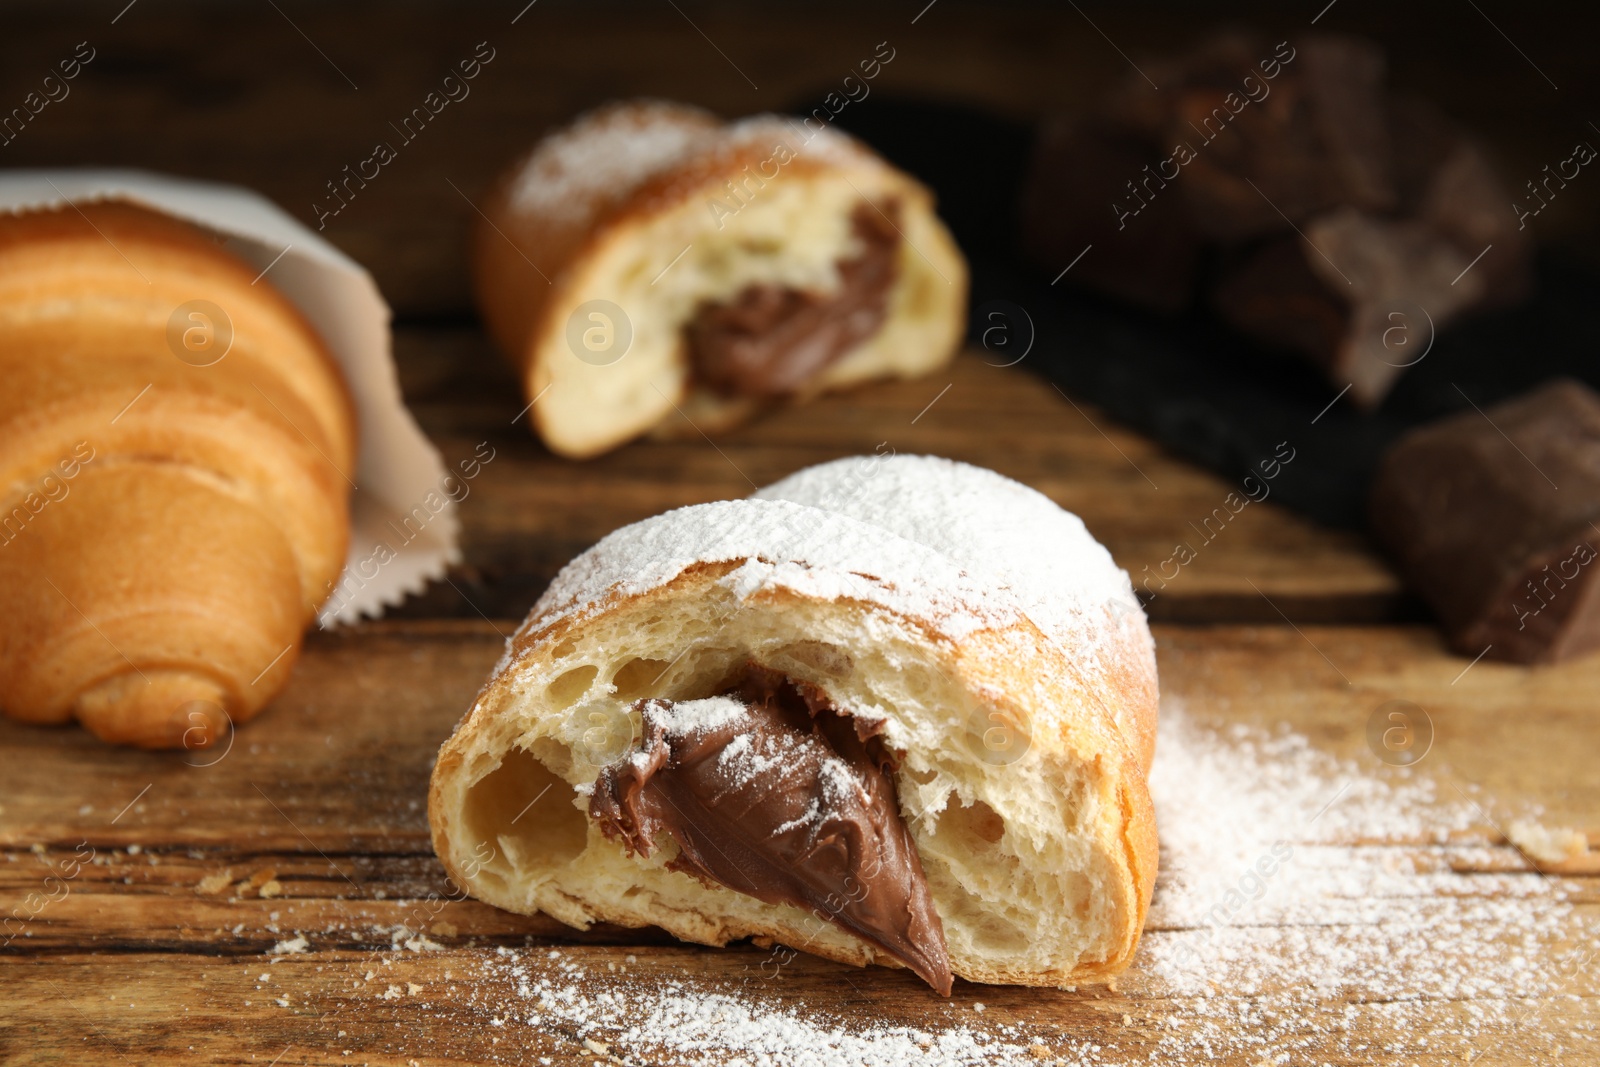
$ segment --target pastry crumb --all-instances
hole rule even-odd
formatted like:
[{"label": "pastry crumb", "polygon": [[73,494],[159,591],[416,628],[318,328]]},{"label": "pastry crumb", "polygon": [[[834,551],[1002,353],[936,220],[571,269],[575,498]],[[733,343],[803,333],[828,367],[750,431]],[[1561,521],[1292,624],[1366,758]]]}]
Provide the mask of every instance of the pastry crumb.
[{"label": "pastry crumb", "polygon": [[293,938],[278,941],[268,952],[273,955],[296,954],[305,953],[310,947],[308,940],[304,935],[298,935]]},{"label": "pastry crumb", "polygon": [[232,882],[232,870],[224,869],[224,870],[201,878],[195,888],[196,894],[208,896],[217,895],[226,889]]},{"label": "pastry crumb", "polygon": [[1587,836],[1581,831],[1562,827],[1548,827],[1529,820],[1519,820],[1511,823],[1507,829],[1508,842],[1529,858],[1541,864],[1560,864],[1581,859],[1589,852]]}]

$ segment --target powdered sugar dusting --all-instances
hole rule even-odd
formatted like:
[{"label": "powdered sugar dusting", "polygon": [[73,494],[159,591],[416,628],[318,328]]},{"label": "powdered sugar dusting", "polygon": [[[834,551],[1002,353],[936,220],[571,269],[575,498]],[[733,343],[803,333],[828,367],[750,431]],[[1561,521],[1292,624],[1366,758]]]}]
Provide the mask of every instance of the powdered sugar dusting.
[{"label": "powdered sugar dusting", "polygon": [[1041,628],[1071,631],[1071,626],[1059,612],[1121,596],[1132,598],[1130,581],[1077,517],[1032,488],[987,469],[935,456],[850,457],[806,468],[755,493],[756,498],[787,500],[845,514],[936,549],[973,574],[989,574],[1029,601],[1030,615],[1039,606]]},{"label": "powdered sugar dusting", "polygon": [[[743,500],[685,507],[616,531],[562,569],[519,633],[533,632],[565,617],[593,612],[605,600],[635,595],[663,585],[699,562],[744,561],[725,581],[742,600],[775,585],[823,599],[853,598],[875,603],[934,625],[954,640],[983,628],[1013,625],[1025,615],[1063,647],[1096,686],[1114,672],[1108,658],[1121,649],[1141,649],[1153,664],[1153,645],[1127,577],[1077,518],[1034,490],[987,470],[935,457],[857,457],[803,470]],[[1109,633],[1131,634],[1133,639],[1111,643]]]},{"label": "powdered sugar dusting", "polygon": [[715,160],[756,150],[770,157],[782,145],[795,154],[825,165],[882,166],[877,157],[853,138],[829,127],[806,129],[798,119],[762,113],[728,124],[702,109],[664,101],[642,100],[609,105],[590,112],[541,140],[512,179],[509,205],[516,212],[572,221],[589,221],[597,203],[619,204],[647,181],[703,156],[708,158],[707,173],[716,173]]},{"label": "powdered sugar dusting", "polygon": [[495,1009],[509,1032],[524,1026],[545,1032],[571,1029],[577,1050],[601,1051],[623,1063],[729,1064],[750,1067],[846,1067],[903,1067],[911,1063],[940,1067],[970,1067],[998,1063],[1041,1063],[1024,1028],[974,1024],[932,1028],[886,1025],[862,1027],[824,1013],[811,1012],[735,987],[713,992],[697,982],[677,979],[644,979],[591,970],[557,952],[501,950],[483,960],[477,979],[505,991]]},{"label": "powdered sugar dusting", "polygon": [[606,107],[589,113],[541,141],[512,182],[511,204],[514,211],[557,215],[588,210],[596,199],[620,201],[652,176],[684,160],[713,141],[720,124],[714,116],[689,106],[652,101]]},{"label": "powdered sugar dusting", "polygon": [[518,633],[535,632],[560,619],[590,614],[614,600],[660,587],[696,564],[743,561],[724,581],[742,599],[776,586],[828,601],[846,597],[871,603],[933,626],[954,640],[980,629],[1015,625],[1021,617],[1018,603],[1007,592],[969,574],[935,550],[846,516],[785,501],[751,499],[710,503],[678,509],[617,530],[563,568]]},{"label": "powdered sugar dusting", "polygon": [[1122,651],[1101,639],[1124,616],[1136,621],[1147,655],[1153,659],[1153,649],[1127,575],[1078,518],[1037,491],[987,469],[932,456],[851,457],[807,468],[755,493],[758,498],[788,500],[848,515],[937,550],[970,574],[980,576],[1016,599],[1035,624],[1060,644],[1074,660],[1100,679],[1112,673],[1107,657]]},{"label": "powdered sugar dusting", "polygon": [[771,114],[758,114],[731,123],[725,128],[720,148],[730,155],[755,149],[777,156],[777,149],[781,144],[797,155],[819,164],[837,166],[866,166],[881,165],[880,159],[859,141],[831,126],[816,126],[796,117]]},{"label": "powdered sugar dusting", "polygon": [[681,737],[724,728],[747,717],[748,709],[744,703],[728,696],[715,696],[702,699],[674,702],[653,699],[646,702],[645,714],[653,721],[661,723],[669,735]]},{"label": "powdered sugar dusting", "polygon": [[[474,1009],[493,1013],[509,1038],[568,1034],[578,1055],[599,1049],[623,1063],[872,1065],[1131,1064],[1161,1067],[1223,1059],[1247,1064],[1593,1062],[1600,1049],[1593,1024],[1558,1033],[1539,1013],[1561,996],[1592,1004],[1597,982],[1583,964],[1600,939],[1595,918],[1576,909],[1570,884],[1519,868],[1516,851],[1478,833],[1484,820],[1477,806],[1417,772],[1336,761],[1300,735],[1205,727],[1169,701],[1152,781],[1162,828],[1162,871],[1141,951],[1114,995],[1099,987],[1073,992],[988,988],[960,983],[949,1002],[930,996],[919,1026],[864,1021],[810,1008],[749,963],[750,953],[705,951],[727,967],[725,979],[646,976],[574,959],[603,949],[474,952],[471,996]],[[870,999],[880,972],[843,972]],[[1104,1010],[1108,994],[1125,998],[1122,1015]]]},{"label": "powdered sugar dusting", "polygon": [[[738,735],[718,753],[717,762],[719,775],[733,787],[742,787],[758,780],[782,779],[795,768],[792,752],[779,747],[778,736],[766,731]],[[774,788],[778,788],[779,782],[774,782]]]},{"label": "powdered sugar dusting", "polygon": [[[1550,997],[1573,983],[1600,930],[1583,934],[1569,884],[1521,868],[1512,849],[1469,839],[1486,818],[1481,806],[1413,771],[1343,763],[1317,751],[1305,737],[1290,733],[1269,736],[1236,727],[1218,736],[1168,707],[1151,780],[1160,825],[1162,869],[1136,974],[1131,977],[1151,994],[1200,998],[1204,1010],[1183,1021],[1183,1032],[1160,1043],[1173,1054],[1205,1041],[1221,1049],[1289,1055],[1308,1026],[1327,1027],[1347,1055],[1363,1054],[1358,1031],[1326,1018],[1329,1002],[1384,1003],[1408,1046],[1471,1061],[1527,1011],[1518,998]],[[1473,1005],[1465,1015],[1438,1008],[1465,999]]]}]

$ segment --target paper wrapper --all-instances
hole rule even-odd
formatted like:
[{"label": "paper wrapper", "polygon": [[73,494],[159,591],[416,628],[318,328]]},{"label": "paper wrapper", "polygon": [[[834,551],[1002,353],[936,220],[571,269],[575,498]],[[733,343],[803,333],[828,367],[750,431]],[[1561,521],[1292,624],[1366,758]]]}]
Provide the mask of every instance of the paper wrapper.
[{"label": "paper wrapper", "polygon": [[[343,372],[359,421],[359,460],[351,502],[351,542],[344,574],[318,618],[323,627],[379,615],[439,576],[458,558],[459,523],[444,485],[447,475],[440,456],[403,405],[391,352],[390,312],[368,271],[258,193],[243,188],[130,170],[14,170],[0,173],[0,211],[15,212],[102,200],[125,200],[202,226],[226,237],[227,248],[260,270],[318,331]],[[421,507],[431,516],[421,532],[402,544],[395,532],[400,518]]]}]

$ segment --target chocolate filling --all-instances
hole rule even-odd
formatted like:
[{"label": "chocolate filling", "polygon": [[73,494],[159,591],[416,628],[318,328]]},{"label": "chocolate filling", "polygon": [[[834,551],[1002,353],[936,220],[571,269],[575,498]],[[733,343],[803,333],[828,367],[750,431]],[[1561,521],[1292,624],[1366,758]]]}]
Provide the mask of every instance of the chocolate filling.
[{"label": "chocolate filling", "polygon": [[849,931],[899,959],[943,995],[950,994],[952,981],[945,938],[917,853],[899,812],[889,752],[875,734],[880,727],[840,712],[820,689],[751,663],[723,701],[639,701],[644,727],[641,747],[600,772],[588,808],[608,838],[621,839],[631,852],[649,856],[661,831],[671,834],[681,852],[668,866],[773,904],[793,904]]},{"label": "chocolate filling", "polygon": [[858,256],[836,263],[842,284],[834,294],[821,294],[770,284],[751,284],[726,302],[702,304],[685,329],[691,365],[697,378],[715,391],[736,396],[771,397],[793,392],[827,366],[878,331],[886,316],[889,293],[897,277],[898,232],[892,218],[899,213],[892,202],[884,213],[870,203],[861,203],[851,214],[852,231],[864,249]]}]

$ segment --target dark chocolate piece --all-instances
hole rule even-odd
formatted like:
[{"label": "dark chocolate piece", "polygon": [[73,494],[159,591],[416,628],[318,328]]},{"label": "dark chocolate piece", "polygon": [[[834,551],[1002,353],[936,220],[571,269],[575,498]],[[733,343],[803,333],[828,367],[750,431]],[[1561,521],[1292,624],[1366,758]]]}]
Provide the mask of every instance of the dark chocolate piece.
[{"label": "dark chocolate piece", "polygon": [[864,248],[860,255],[838,263],[841,284],[836,294],[824,295],[769,284],[749,285],[727,302],[704,304],[686,327],[691,364],[698,379],[719,392],[733,396],[772,397],[791,393],[802,387],[819,372],[878,331],[886,318],[888,297],[896,279],[899,236],[891,220],[872,205],[863,203],[851,214],[853,232]]},{"label": "dark chocolate piece", "polygon": [[1215,242],[1233,244],[1292,231],[1294,223],[1343,205],[1381,211],[1393,206],[1395,196],[1390,175],[1389,142],[1382,102],[1383,56],[1377,46],[1346,37],[1311,36],[1302,43],[1273,46],[1261,38],[1225,36],[1204,47],[1188,60],[1165,131],[1166,139],[1190,149],[1195,158],[1182,166],[1179,179],[1197,225]]},{"label": "dark chocolate piece", "polygon": [[1600,528],[1600,396],[1577,381],[1561,380],[1482,412],[1471,410],[1416,430],[1400,440],[1382,460],[1371,498],[1372,527],[1417,590],[1431,603],[1455,649],[1464,655],[1530,662],[1565,660],[1600,649],[1600,584],[1595,577]]},{"label": "dark chocolate piece", "polygon": [[1325,158],[1337,174],[1340,190],[1337,202],[1377,212],[1395,207],[1390,135],[1386,120],[1386,63],[1382,49],[1371,42],[1338,34],[1310,38],[1301,49],[1299,71]]},{"label": "dark chocolate piece", "polygon": [[[1260,339],[1300,352],[1325,369],[1331,382],[1350,386],[1349,399],[1366,409],[1376,407],[1404,369],[1424,359],[1440,326],[1481,298],[1486,277],[1468,274],[1471,259],[1435,228],[1417,219],[1391,219],[1347,208],[1307,221],[1304,234],[1277,243],[1236,271],[1224,273],[1213,299],[1218,311],[1234,325]],[[1342,318],[1340,332],[1331,335],[1286,321],[1291,312],[1285,301],[1302,310],[1317,308],[1317,326]]]},{"label": "dark chocolate piece", "polygon": [[1350,324],[1351,308],[1348,295],[1324,284],[1306,260],[1306,250],[1300,238],[1293,236],[1265,243],[1224,271],[1212,297],[1214,306],[1223,317],[1241,329],[1271,343],[1303,353],[1309,360],[1326,369],[1332,368]]},{"label": "dark chocolate piece", "polygon": [[952,981],[946,944],[916,849],[900,815],[888,752],[873,736],[875,726],[840,712],[819,689],[753,665],[727,695],[736,706],[717,709],[698,703],[690,715],[674,714],[674,702],[652,699],[639,702],[644,728],[641,747],[601,771],[588,809],[608,837],[621,839],[632,852],[649,856],[660,832],[671,834],[681,851],[669,866],[769,903],[796,905],[849,931],[899,959],[943,995],[950,994]]},{"label": "dark chocolate piece", "polygon": [[[1168,313],[1184,310],[1192,294],[1203,293],[1226,322],[1259,341],[1309,360],[1358,406],[1374,409],[1445,324],[1467,311],[1518,302],[1530,290],[1531,245],[1483,151],[1426,104],[1388,94],[1383,52],[1368,41],[1326,34],[1272,44],[1262,38],[1227,33],[1175,61],[1149,67],[1163,89],[1156,94],[1142,78],[1130,79],[1087,118],[1042,123],[1020,202],[1022,248],[1049,277]],[[1065,278],[1059,272],[1092,245]]]}]

